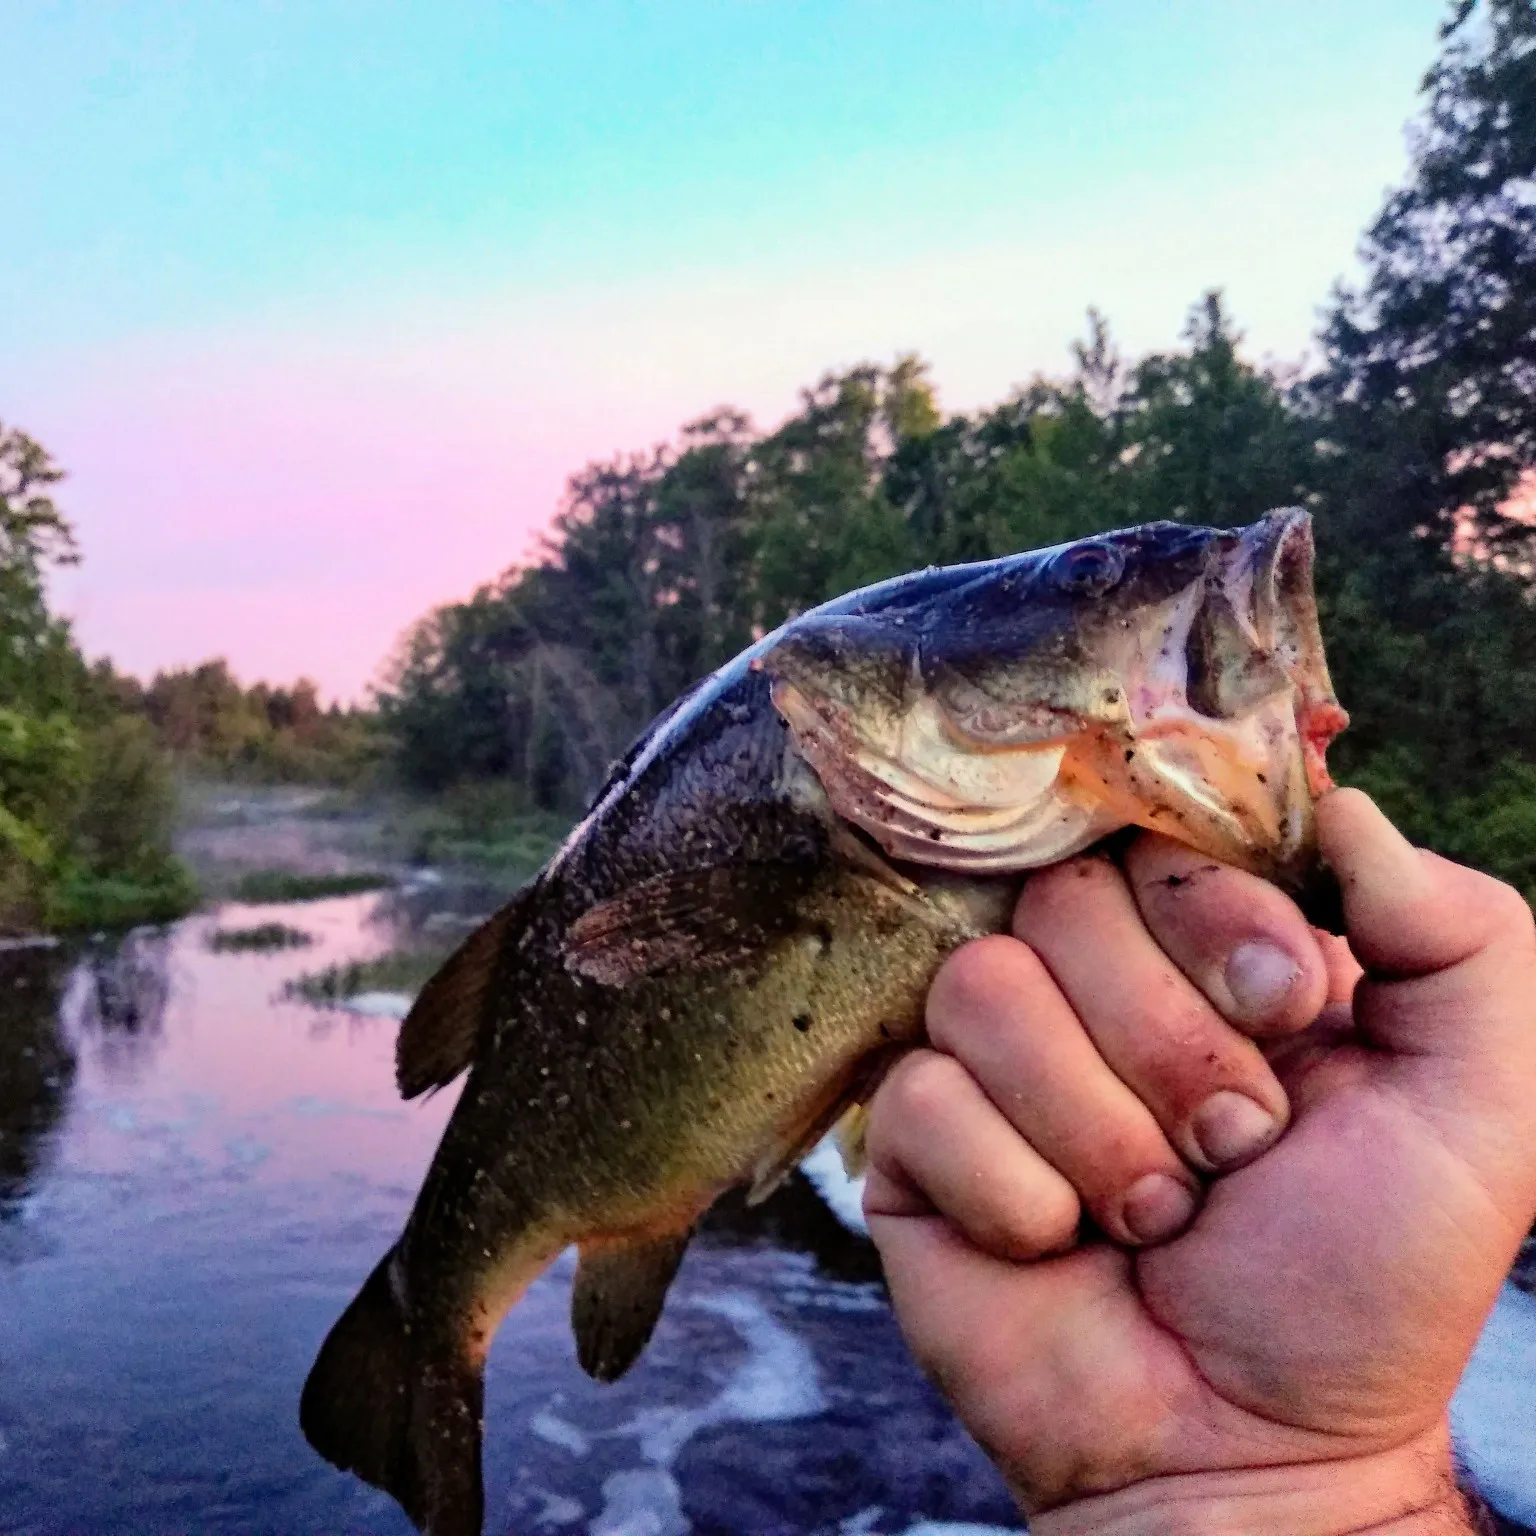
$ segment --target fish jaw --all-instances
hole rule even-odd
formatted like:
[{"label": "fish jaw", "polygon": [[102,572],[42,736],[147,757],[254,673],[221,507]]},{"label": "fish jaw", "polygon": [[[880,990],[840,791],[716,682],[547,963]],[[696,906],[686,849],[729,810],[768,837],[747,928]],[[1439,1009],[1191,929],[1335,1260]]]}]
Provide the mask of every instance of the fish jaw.
[{"label": "fish jaw", "polygon": [[1300,885],[1315,860],[1313,800],[1331,785],[1324,759],[1328,742],[1347,722],[1328,677],[1313,595],[1310,518],[1289,508],[1231,535],[1212,530],[1200,571],[1167,584],[1136,605],[1089,607],[1006,678],[1007,658],[989,678],[952,687],[939,635],[879,634],[867,656],[849,659],[849,632],[840,630],[838,662],[858,661],[831,677],[812,646],[766,656],[774,703],[838,813],[868,833],[896,859],[975,873],[1027,870],[1064,859],[1120,827],[1139,826],[1165,833],[1210,855],[1288,885]]}]

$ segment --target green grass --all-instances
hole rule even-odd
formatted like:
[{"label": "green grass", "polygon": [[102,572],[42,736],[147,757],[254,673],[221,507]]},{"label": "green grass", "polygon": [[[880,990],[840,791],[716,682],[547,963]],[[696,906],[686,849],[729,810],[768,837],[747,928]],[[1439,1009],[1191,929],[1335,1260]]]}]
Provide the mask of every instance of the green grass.
[{"label": "green grass", "polygon": [[312,934],[279,922],[269,922],[247,927],[214,929],[206,939],[207,947],[214,952],[272,952],[308,946],[315,941]]},{"label": "green grass", "polygon": [[252,904],[297,902],[377,890],[394,884],[390,875],[377,871],[324,874],[306,874],[280,869],[251,871],[235,881],[232,894],[236,900]]},{"label": "green grass", "polygon": [[289,982],[284,989],[285,995],[320,1005],[335,1005],[361,993],[377,991],[416,994],[443,962],[446,950],[397,950],[375,958],[334,964]]},{"label": "green grass", "polygon": [[46,928],[59,931],[125,928],[141,924],[167,924],[187,914],[197,902],[197,891],[189,871],[174,861],[162,872],[148,879],[80,874],[67,874],[50,895],[46,912]]},{"label": "green grass", "polygon": [[433,799],[397,802],[388,820],[387,841],[398,856],[414,863],[462,868],[509,893],[522,885],[553,855],[571,828],[571,817],[524,807],[513,788],[496,782],[460,785]]}]

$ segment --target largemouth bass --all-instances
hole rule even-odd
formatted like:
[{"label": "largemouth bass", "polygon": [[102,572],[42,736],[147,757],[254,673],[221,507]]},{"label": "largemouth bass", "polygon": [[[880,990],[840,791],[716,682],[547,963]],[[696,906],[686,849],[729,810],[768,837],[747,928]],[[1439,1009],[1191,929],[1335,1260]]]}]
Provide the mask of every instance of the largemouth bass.
[{"label": "largemouth bass", "polygon": [[327,1337],[302,1395],[302,1429],[322,1456],[391,1493],[430,1536],[473,1536],[480,1531],[483,1361],[502,1316],[563,1249],[580,1247],[571,1314],[580,1364],[600,1380],[621,1376],[648,1342],[696,1221],[725,1189],[744,1183],[761,1199],[922,1034],[925,992],[944,957],[969,939],[1006,928],[1022,872],[1061,860],[1124,826],[1152,828],[1295,889],[1314,867],[1313,798],[1327,784],[1323,750],[1345,721],[1330,684],[1314,605],[1310,520],[1294,508],[1235,531],[1158,524],[974,565],[930,570],[869,587],[796,618],[708,678],[643,735],[547,868],[453,954],[422,992],[397,1040],[398,1086],[408,1099],[469,1074],[404,1231]]}]

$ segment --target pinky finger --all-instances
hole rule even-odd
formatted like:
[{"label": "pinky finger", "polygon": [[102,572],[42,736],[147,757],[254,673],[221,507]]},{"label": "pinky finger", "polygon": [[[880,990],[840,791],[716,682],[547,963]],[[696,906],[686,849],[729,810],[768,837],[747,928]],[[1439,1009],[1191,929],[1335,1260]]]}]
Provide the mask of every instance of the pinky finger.
[{"label": "pinky finger", "polygon": [[1028,1261],[1071,1248],[1075,1241],[1082,1212],[1073,1186],[1021,1137],[957,1060],[937,1052],[917,1051],[900,1061],[874,1100],[868,1131],[869,1172],[864,1207],[869,1217],[942,1216],[977,1248],[1003,1260]]}]

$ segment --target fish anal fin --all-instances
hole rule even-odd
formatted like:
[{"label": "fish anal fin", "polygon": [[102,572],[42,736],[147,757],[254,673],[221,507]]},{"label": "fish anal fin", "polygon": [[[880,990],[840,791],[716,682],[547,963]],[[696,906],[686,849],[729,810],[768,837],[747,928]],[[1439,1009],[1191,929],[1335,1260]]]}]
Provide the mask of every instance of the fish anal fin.
[{"label": "fish anal fin", "polygon": [[427,982],[401,1026],[396,1043],[396,1074],[399,1091],[406,1100],[445,1086],[470,1066],[504,952],[523,924],[528,890],[524,890],[468,937]]},{"label": "fish anal fin", "polygon": [[572,1297],[571,1314],[580,1365],[594,1380],[615,1381],[629,1369],[649,1341],[661,1313],[666,1295],[694,1230],[691,1225],[685,1230],[657,1235],[593,1239],[580,1245],[578,1267]]},{"label": "fish anal fin", "polygon": [[799,1119],[761,1156],[754,1170],[746,1201],[750,1207],[766,1200],[809,1152],[830,1132],[859,1111],[861,1104],[870,1097],[896,1057],[895,1049],[887,1048],[873,1052],[857,1063],[851,1073],[810,1114]]},{"label": "fish anal fin", "polygon": [[569,926],[564,944],[567,969],[603,985],[620,986],[660,972],[713,970],[736,964],[761,948],[793,921],[795,906],[809,879],[807,867],[788,862],[713,867],[664,873],[642,880],[623,893],[593,905]]}]

